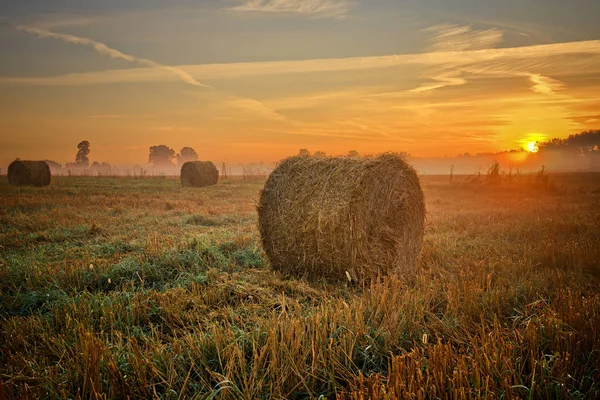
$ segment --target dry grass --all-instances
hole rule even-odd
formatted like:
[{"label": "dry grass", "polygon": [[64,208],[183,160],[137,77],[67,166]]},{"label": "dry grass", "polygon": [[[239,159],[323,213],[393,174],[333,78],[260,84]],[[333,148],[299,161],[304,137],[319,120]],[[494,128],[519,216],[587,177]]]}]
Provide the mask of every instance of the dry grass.
[{"label": "dry grass", "polygon": [[288,278],[269,270],[260,249],[255,208],[261,182],[226,182],[199,192],[182,189],[176,179],[56,178],[50,188],[15,188],[0,180],[0,327],[0,398],[194,398],[205,399],[304,398],[381,399],[418,398],[597,398],[600,394],[600,271],[600,177],[596,175],[554,177],[551,191],[520,185],[499,187],[459,185],[425,176],[423,189],[427,200],[428,220],[422,254],[415,274],[408,279],[389,277],[362,289]]},{"label": "dry grass", "polygon": [[397,154],[385,154],[374,158],[338,157],[292,157],[284,160],[270,176],[261,194],[258,210],[260,232],[264,249],[273,268],[282,272],[310,278],[327,278],[340,281],[348,280],[363,285],[378,276],[393,273],[412,272],[422,246],[425,215],[424,198],[416,172]]}]

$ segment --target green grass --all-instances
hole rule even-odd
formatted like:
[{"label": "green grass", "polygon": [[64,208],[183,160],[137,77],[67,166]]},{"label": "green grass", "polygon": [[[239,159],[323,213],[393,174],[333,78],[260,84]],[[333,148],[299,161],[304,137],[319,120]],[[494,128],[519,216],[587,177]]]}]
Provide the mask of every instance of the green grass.
[{"label": "green grass", "polygon": [[600,175],[550,176],[550,185],[528,185],[527,181],[493,186],[463,184],[457,176],[449,186],[447,178],[423,177],[428,213],[424,247],[416,272],[390,277],[361,288],[285,276],[271,271],[260,247],[255,206],[263,182],[234,181],[203,189],[182,188],[174,178],[56,177],[48,188],[13,188],[0,179],[0,398],[196,398],[200,399],[341,398],[355,399],[452,398],[598,398],[600,392]]}]

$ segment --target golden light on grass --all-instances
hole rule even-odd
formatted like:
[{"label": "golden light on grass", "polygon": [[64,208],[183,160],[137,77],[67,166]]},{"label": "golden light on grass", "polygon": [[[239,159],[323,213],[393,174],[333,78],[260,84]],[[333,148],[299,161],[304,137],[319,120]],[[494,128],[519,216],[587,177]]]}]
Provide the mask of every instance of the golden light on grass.
[{"label": "golden light on grass", "polygon": [[597,266],[600,255],[600,221],[595,217],[598,183],[592,175],[552,175],[557,190],[545,190],[523,175],[494,191],[485,186],[449,185],[428,174],[419,179],[427,202],[427,225],[417,271],[408,278],[393,274],[363,287],[300,279],[270,270],[261,248],[255,200],[265,181],[232,180],[198,190],[183,189],[175,177],[53,177],[52,190],[13,187],[0,178],[2,204],[0,242],[0,352],[1,363],[0,398],[47,397],[132,398],[166,397],[174,393],[183,398],[307,398],[374,399],[495,397],[500,392],[509,398],[600,397],[597,375],[597,351],[600,340],[600,277]]}]

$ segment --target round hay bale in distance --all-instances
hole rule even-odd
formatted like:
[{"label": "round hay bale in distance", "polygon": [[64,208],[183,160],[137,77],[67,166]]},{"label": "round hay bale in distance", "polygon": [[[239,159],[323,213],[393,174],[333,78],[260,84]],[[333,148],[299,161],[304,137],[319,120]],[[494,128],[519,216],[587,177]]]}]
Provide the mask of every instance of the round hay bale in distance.
[{"label": "round hay bale in distance", "polygon": [[180,175],[181,185],[185,187],[201,187],[213,185],[216,185],[218,181],[219,173],[215,165],[209,161],[195,161],[193,162],[187,162],[183,164]]},{"label": "round hay bale in distance", "polygon": [[7,173],[9,182],[10,185],[17,186],[34,186],[38,187],[49,186],[51,179],[51,174],[50,169],[47,163],[43,161],[27,161],[15,160],[9,165]]},{"label": "round hay bale in distance", "polygon": [[350,280],[357,283],[366,283],[379,275],[413,270],[423,242],[425,213],[424,196],[415,170],[398,154],[385,154],[374,158],[339,157],[333,158],[318,158],[297,156],[286,159],[272,172],[261,193],[258,208],[259,226],[263,247],[273,269],[295,275],[334,280]]}]

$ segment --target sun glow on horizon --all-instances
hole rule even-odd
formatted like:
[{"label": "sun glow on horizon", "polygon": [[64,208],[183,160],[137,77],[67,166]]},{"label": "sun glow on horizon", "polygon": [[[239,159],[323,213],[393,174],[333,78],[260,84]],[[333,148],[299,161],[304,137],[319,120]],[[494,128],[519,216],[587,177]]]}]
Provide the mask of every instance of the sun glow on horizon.
[{"label": "sun glow on horizon", "polygon": [[547,140],[547,136],[546,134],[535,132],[537,133],[529,133],[524,136],[519,142],[522,150],[531,153],[537,153],[539,150],[539,144]]},{"label": "sun glow on horizon", "polygon": [[537,153],[539,149],[538,146],[537,142],[528,142],[527,145],[526,150],[529,152],[533,153]]}]

